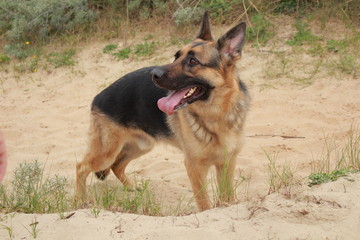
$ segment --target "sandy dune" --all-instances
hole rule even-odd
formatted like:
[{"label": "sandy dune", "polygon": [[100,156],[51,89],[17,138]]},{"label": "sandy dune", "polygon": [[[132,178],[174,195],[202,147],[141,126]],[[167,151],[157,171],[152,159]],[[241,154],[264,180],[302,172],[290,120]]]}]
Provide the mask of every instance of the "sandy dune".
[{"label": "sandy dune", "polygon": [[[69,220],[60,220],[58,214],[42,215],[0,214],[0,224],[14,227],[15,239],[33,239],[26,229],[36,216],[38,223],[39,239],[262,239],[357,239],[360,235],[360,178],[356,175],[354,183],[344,179],[318,187],[299,186],[291,198],[278,194],[268,195],[267,174],[268,161],[264,153],[277,154],[277,164],[289,163],[299,177],[307,177],[311,172],[311,162],[321,156],[325,138],[330,137],[341,142],[345,139],[352,125],[360,119],[360,80],[347,75],[329,74],[322,68],[311,85],[299,84],[282,76],[275,80],[269,80],[264,72],[274,57],[265,51],[258,51],[247,46],[239,66],[242,78],[249,87],[253,101],[246,128],[246,144],[238,159],[237,170],[249,179],[239,187],[240,204],[181,217],[151,217],[102,211],[96,219],[88,210],[79,210]],[[78,51],[77,58],[78,63],[73,67],[45,70],[25,74],[0,72],[0,128],[6,137],[9,157],[7,181],[11,179],[11,173],[21,162],[36,160],[46,164],[46,172],[66,176],[74,183],[76,162],[81,159],[86,149],[90,102],[99,91],[124,74],[141,67],[169,63],[176,48],[170,47],[152,59],[116,61],[101,52],[106,43],[93,43]],[[180,198],[190,199],[192,195],[180,151],[169,146],[159,145],[153,151],[130,164],[127,172],[136,172],[138,178],[151,179],[158,187],[163,196],[165,205],[176,205]],[[299,60],[299,66],[311,61],[307,55]],[[7,231],[0,229],[0,239],[8,239]],[[294,67],[292,71],[302,73],[302,69]],[[118,182],[112,174],[108,181]],[[295,138],[283,138],[288,135]]]}]

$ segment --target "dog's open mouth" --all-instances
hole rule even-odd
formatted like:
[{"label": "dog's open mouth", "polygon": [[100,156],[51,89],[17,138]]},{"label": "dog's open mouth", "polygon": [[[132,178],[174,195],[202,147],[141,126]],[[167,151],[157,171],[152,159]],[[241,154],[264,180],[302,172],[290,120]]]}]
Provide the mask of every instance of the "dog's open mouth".
[{"label": "dog's open mouth", "polygon": [[198,86],[193,86],[185,88],[180,90],[170,91],[169,95],[158,100],[157,104],[158,104],[159,109],[169,115],[171,115],[176,111],[198,100],[203,96],[204,96],[207,91],[207,90],[204,86],[196,85]]}]

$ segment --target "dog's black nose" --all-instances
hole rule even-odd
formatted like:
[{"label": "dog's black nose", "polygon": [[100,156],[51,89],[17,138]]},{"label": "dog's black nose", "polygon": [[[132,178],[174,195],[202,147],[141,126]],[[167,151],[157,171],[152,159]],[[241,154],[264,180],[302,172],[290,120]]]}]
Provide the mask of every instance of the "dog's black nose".
[{"label": "dog's black nose", "polygon": [[164,74],[165,72],[164,70],[157,68],[153,69],[151,72],[152,80],[155,81],[160,80]]}]

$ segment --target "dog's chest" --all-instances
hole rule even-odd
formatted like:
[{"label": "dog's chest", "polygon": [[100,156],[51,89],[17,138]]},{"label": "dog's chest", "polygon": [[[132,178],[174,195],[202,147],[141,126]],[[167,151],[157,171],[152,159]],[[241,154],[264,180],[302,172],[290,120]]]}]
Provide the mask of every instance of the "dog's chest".
[{"label": "dog's chest", "polygon": [[221,148],[230,150],[236,148],[237,144],[242,141],[241,136],[242,136],[243,122],[241,117],[235,112],[223,117],[216,120],[202,119],[198,116],[189,112],[183,115],[182,127],[187,129],[190,134],[197,142],[201,145],[205,147],[216,148],[220,147]]}]

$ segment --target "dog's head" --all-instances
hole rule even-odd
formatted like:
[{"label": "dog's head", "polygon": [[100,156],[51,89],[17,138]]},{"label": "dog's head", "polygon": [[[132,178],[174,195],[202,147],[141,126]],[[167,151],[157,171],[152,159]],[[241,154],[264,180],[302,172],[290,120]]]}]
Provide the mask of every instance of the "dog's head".
[{"label": "dog's head", "polygon": [[151,73],[154,84],[159,87],[169,90],[169,96],[159,99],[158,106],[161,110],[169,115],[173,114],[175,111],[195,102],[208,101],[212,96],[213,91],[229,88],[234,88],[234,84],[238,87],[237,82],[238,78],[235,72],[235,66],[236,62],[241,56],[241,51],[245,41],[245,36],[246,24],[243,22],[234,27],[216,41],[213,40],[210,28],[208,13],[206,12],[203,18],[199,34],[192,42],[185,46],[175,54],[175,59],[173,63],[155,68]]}]

